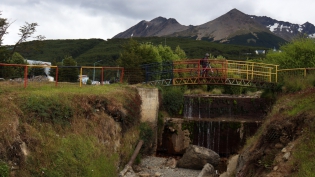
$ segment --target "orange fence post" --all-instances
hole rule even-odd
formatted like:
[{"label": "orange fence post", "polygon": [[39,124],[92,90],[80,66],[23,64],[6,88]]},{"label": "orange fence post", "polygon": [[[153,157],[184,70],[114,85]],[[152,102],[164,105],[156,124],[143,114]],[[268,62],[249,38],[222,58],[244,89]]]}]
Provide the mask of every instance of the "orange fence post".
[{"label": "orange fence post", "polygon": [[124,68],[122,68],[122,73],[120,79],[120,83],[124,82],[123,81],[124,73]]},{"label": "orange fence post", "polygon": [[103,77],[104,71],[104,67],[102,67],[101,70],[101,81],[100,85],[103,85],[104,75]]},{"label": "orange fence post", "polygon": [[28,87],[27,86],[27,79],[28,81],[27,77],[27,73],[28,69],[27,65],[25,65],[24,70],[24,88]]}]

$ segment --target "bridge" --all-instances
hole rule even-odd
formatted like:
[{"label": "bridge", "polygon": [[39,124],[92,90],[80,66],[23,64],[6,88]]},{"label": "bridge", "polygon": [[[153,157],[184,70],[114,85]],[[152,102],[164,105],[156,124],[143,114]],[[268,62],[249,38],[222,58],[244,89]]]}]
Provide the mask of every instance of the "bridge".
[{"label": "bridge", "polygon": [[266,88],[273,87],[277,83],[278,65],[267,64],[263,63],[256,62],[215,59],[209,59],[210,67],[203,69],[200,63],[200,59],[195,59],[191,60],[177,61],[171,62],[159,63],[155,63],[143,65],[143,67],[145,70],[145,83],[152,85],[162,85],[166,86],[175,85],[206,85],[210,84],[219,85],[235,85],[242,86],[259,87]]}]

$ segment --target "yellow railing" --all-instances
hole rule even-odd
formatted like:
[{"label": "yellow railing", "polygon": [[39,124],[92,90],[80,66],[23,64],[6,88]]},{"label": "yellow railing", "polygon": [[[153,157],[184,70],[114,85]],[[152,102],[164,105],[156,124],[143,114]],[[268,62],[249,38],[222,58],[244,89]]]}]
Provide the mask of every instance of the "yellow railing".
[{"label": "yellow railing", "polygon": [[227,77],[230,78],[235,78],[240,79],[251,80],[267,82],[277,82],[277,77],[278,65],[267,64],[263,63],[253,62],[243,61],[227,60]]}]

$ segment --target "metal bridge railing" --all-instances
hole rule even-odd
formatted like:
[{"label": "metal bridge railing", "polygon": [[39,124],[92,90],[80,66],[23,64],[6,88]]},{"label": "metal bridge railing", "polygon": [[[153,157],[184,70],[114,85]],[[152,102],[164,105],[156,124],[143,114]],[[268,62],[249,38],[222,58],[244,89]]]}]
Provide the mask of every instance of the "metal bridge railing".
[{"label": "metal bridge railing", "polygon": [[241,61],[227,60],[227,77],[230,78],[240,79],[256,81],[277,83],[277,77],[278,65],[267,64],[263,63],[253,62]]},{"label": "metal bridge railing", "polygon": [[[204,84],[225,84],[232,85],[255,86],[266,86],[266,84],[272,84],[277,83],[278,65],[267,64],[263,63],[243,61],[228,60],[222,59],[209,59],[208,61],[211,67],[203,68],[200,63],[201,59],[191,59],[189,60],[184,60],[169,62],[166,64],[161,63],[157,65],[158,64],[151,64],[145,66],[146,74],[146,83],[162,83],[164,83],[160,81],[167,80],[172,81],[172,85]],[[159,80],[159,82],[154,81]]]},{"label": "metal bridge railing", "polygon": [[306,77],[310,75],[315,75],[315,68],[295,68],[291,69],[279,69],[278,72],[278,79],[279,81],[283,81],[285,79],[283,78],[289,76],[300,77]]}]

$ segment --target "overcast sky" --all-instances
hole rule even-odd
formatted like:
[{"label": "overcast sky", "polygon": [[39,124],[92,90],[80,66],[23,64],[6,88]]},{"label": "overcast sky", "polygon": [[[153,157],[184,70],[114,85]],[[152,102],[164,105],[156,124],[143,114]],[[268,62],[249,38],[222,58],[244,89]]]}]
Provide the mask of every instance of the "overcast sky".
[{"label": "overcast sky", "polygon": [[106,40],[111,38],[117,34],[126,30],[143,20],[149,21],[157,17],[174,18],[182,25],[200,25],[210,21],[222,15],[235,8],[248,15],[267,16],[280,21],[286,21],[297,24],[302,24],[308,21],[315,25],[315,0],[262,0],[258,1],[250,0],[154,0],[1,0],[0,9],[2,12],[1,18],[7,18],[9,22],[13,22],[8,30],[9,34],[4,36],[3,45],[10,45],[15,44],[19,38],[19,28],[25,24],[25,22],[32,23],[38,23],[37,31],[33,36],[42,35],[49,39],[83,39],[98,38]]}]

